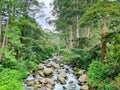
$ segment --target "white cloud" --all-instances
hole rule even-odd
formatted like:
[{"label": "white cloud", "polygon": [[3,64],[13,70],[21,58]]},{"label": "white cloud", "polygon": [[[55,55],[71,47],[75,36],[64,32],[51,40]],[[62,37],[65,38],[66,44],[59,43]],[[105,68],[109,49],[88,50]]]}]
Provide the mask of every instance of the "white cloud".
[{"label": "white cloud", "polygon": [[45,3],[45,7],[47,8],[43,8],[43,9],[45,16],[41,18],[42,17],[36,19],[38,20],[36,20],[41,26],[42,24],[42,28],[46,29],[45,28],[51,29],[51,30],[55,28],[54,26],[50,26],[46,21],[47,20],[45,19],[49,17],[53,19],[54,18],[51,13],[50,13],[53,8],[49,6],[51,5],[48,5],[54,1],[52,0],[37,0],[40,2],[44,2]]}]

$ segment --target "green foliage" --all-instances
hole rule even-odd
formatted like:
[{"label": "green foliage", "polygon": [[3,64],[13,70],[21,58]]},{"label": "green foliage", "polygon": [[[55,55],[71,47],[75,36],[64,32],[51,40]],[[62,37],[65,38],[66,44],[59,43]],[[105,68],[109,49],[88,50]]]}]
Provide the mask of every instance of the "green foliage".
[{"label": "green foliage", "polygon": [[93,61],[89,66],[87,74],[88,76],[88,81],[89,85],[96,87],[98,87],[95,89],[100,90],[116,90],[116,86],[114,82],[113,84],[113,81],[109,78],[111,78],[109,74],[111,72],[109,71],[113,69],[111,68],[106,65],[105,65],[99,61],[97,60],[95,61]]},{"label": "green foliage", "polygon": [[104,64],[99,61],[93,61],[90,65],[88,69],[88,73],[87,71],[88,77],[88,83],[91,85],[96,86],[100,84],[100,82],[101,84],[103,79],[104,81],[104,72],[105,68]]},{"label": "green foliage", "polygon": [[16,59],[14,55],[13,56],[14,52],[12,51],[13,50],[9,51],[5,49],[2,49],[2,51],[3,55],[4,55],[2,59],[2,63],[3,67],[8,68],[14,68],[14,67],[16,63]]},{"label": "green foliage", "polygon": [[[114,17],[118,17],[120,14],[119,10],[120,8],[119,2],[113,2],[105,1],[101,1],[103,2],[98,2],[98,3],[90,7],[83,16],[80,20],[80,25],[83,26],[90,24],[93,24],[94,22],[94,25],[99,24],[97,23],[101,20],[99,19],[102,19],[104,23],[104,21],[108,22],[108,20],[110,24],[110,18]],[[109,15],[109,16],[106,15],[110,14]]]},{"label": "green foliage", "polygon": [[15,70],[5,69],[1,71],[0,74],[0,90],[23,90],[22,83],[22,78],[21,80],[22,75],[19,71]]},{"label": "green foliage", "polygon": [[107,43],[107,54],[108,54],[106,58],[106,60],[105,60],[109,67],[108,66],[109,69],[109,73],[107,74],[113,78],[118,75],[118,74],[120,71],[120,59],[119,54],[120,56],[120,49],[119,51],[120,45],[120,40],[119,42],[120,37],[119,33],[115,33],[117,32],[110,34],[109,35],[108,39],[106,36],[106,42],[110,42],[112,43]]},{"label": "green foliage", "polygon": [[108,80],[104,80],[103,84],[99,84],[97,90],[119,90],[114,86],[116,85],[112,82]]},{"label": "green foliage", "polygon": [[115,90],[116,88],[114,83],[109,81],[109,83],[108,81],[105,85],[105,90]]},{"label": "green foliage", "polygon": [[120,72],[115,78],[115,82],[117,87],[119,88],[120,86]]},{"label": "green foliage", "polygon": [[[36,68],[36,63],[32,61],[28,60],[23,61],[22,63],[19,62],[19,64],[18,65],[20,65],[21,64],[21,67],[17,66],[18,69],[18,71],[20,68],[22,68],[22,69],[26,69],[26,71],[29,71]],[[22,65],[22,64],[24,64]],[[24,68],[23,68],[24,67]],[[22,70],[21,71],[22,71]]]},{"label": "green foliage", "polygon": [[92,48],[88,51],[84,49],[79,49],[75,48],[69,49],[62,49],[61,48],[60,53],[62,57],[62,60],[67,63],[69,64],[73,64],[72,65],[83,69],[87,69],[89,65],[93,60],[94,59],[99,59],[100,57],[100,49],[99,45],[96,45],[96,46]]},{"label": "green foliage", "polygon": [[72,64],[72,65],[77,67],[87,69],[85,68],[89,65],[86,64],[88,64],[86,60],[87,56],[87,51],[83,49],[77,49],[74,48],[70,49],[64,49],[60,50],[60,53],[62,57],[62,60],[68,64]]},{"label": "green foliage", "polygon": [[85,68],[89,65],[86,64],[88,64],[86,60],[87,56],[87,51],[84,49],[77,49],[73,48],[72,50],[71,48],[72,53],[74,53],[74,55],[72,57],[72,62],[70,62],[74,64],[72,65],[79,67],[80,68],[87,69]]},{"label": "green foliage", "polygon": [[62,57],[62,60],[68,64],[70,64],[71,63],[73,54],[70,50],[71,49],[60,49],[60,51],[59,51]]},{"label": "green foliage", "polygon": [[88,52],[87,60],[89,63],[89,60],[95,59],[99,59],[100,57],[100,44],[96,45],[95,46],[90,48]]}]

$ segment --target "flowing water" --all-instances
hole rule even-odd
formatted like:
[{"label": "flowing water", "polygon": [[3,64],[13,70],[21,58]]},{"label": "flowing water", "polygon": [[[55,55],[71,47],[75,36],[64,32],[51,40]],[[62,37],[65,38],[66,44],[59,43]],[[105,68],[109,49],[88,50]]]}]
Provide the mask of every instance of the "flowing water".
[{"label": "flowing water", "polygon": [[[51,64],[56,63],[60,65],[61,63],[61,67],[59,67],[63,70],[67,70],[66,75],[67,79],[66,77],[66,83],[65,84],[61,84],[58,80],[57,82],[58,73],[59,74],[57,70],[58,69],[54,69],[53,74],[54,75],[50,78],[55,81],[55,84],[54,89],[40,89],[40,88],[37,90],[80,90],[80,85],[77,83],[79,83],[76,77],[73,73],[72,67],[67,65],[64,65],[64,64],[60,62],[60,57],[59,56],[55,56],[52,58],[48,59],[48,63],[44,64],[44,67],[45,69],[47,64]],[[25,89],[26,90],[34,90],[34,86],[30,86],[32,87],[26,85],[26,82],[33,81],[36,79],[40,79],[44,78],[42,77],[41,76],[37,74],[36,77],[33,77],[33,75],[31,73],[27,78],[23,84]]]}]

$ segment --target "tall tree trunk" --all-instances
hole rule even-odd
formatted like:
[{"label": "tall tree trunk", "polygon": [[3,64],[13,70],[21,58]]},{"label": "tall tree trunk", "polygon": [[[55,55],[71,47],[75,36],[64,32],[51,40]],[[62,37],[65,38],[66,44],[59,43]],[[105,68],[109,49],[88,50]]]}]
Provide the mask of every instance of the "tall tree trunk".
[{"label": "tall tree trunk", "polygon": [[65,36],[66,48],[70,47],[69,46],[69,41],[68,36],[68,32],[69,31],[65,30]]},{"label": "tall tree trunk", "polygon": [[1,34],[2,30],[2,17],[0,15],[0,43],[2,39],[2,32]]},{"label": "tall tree trunk", "polygon": [[70,38],[69,43],[70,41],[69,45],[70,44],[69,48],[73,48],[73,32],[71,24],[69,27],[70,31],[70,35],[69,40]]},{"label": "tall tree trunk", "polygon": [[[5,32],[3,36],[2,45],[2,49],[4,49],[5,45],[7,45],[8,40],[5,34],[6,34],[6,29]],[[2,58],[2,53],[0,51],[0,63]],[[7,30],[8,28],[9,19],[6,24]],[[2,25],[2,24],[1,23],[1,25]]]},{"label": "tall tree trunk", "polygon": [[[80,39],[79,31],[79,27],[78,20],[79,18],[78,13],[77,11],[76,18],[76,47],[78,47],[79,43],[79,37]],[[78,0],[75,0],[76,4],[76,9],[78,12]]]},{"label": "tall tree trunk", "polygon": [[105,40],[106,32],[106,23],[103,23],[102,26],[102,33],[101,31],[102,36],[100,37],[102,37],[102,41],[101,54],[101,60],[104,64],[104,60],[106,55],[106,42],[103,40]]},{"label": "tall tree trunk", "polygon": [[[5,39],[5,45],[9,44],[8,43],[8,36],[6,34]],[[8,21],[6,23],[7,30],[6,31],[8,31],[9,27],[8,29],[9,20],[9,16],[8,18]],[[8,32],[4,32],[6,33]]]},{"label": "tall tree trunk", "polygon": [[[1,34],[2,30],[2,17],[0,15],[0,49],[2,46],[2,32]],[[0,61],[1,63],[2,54],[0,51]]]}]

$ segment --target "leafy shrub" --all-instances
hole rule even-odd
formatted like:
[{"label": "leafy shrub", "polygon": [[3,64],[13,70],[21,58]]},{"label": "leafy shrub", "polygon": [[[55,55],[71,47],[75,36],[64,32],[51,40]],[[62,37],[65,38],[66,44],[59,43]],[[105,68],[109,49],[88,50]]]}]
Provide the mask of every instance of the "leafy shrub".
[{"label": "leafy shrub", "polygon": [[2,60],[2,64],[4,68],[12,68],[10,69],[15,68],[16,62],[18,61],[12,61],[11,59],[3,58]]},{"label": "leafy shrub", "polygon": [[2,50],[2,52],[3,56],[1,62],[4,68],[14,68],[16,64],[16,60],[17,61],[14,55],[12,54],[14,53],[11,49],[11,51],[5,49],[0,49],[0,52]]},{"label": "leafy shrub", "polygon": [[102,80],[104,80],[104,74],[105,68],[104,64],[99,61],[93,61],[90,65],[88,69],[88,73],[87,71],[88,77],[88,83],[93,86],[98,86],[101,82],[102,84]]},{"label": "leafy shrub", "polygon": [[16,65],[16,68],[15,69],[20,71],[21,73],[22,71],[22,79],[26,78],[29,73],[30,70],[28,70],[26,64],[25,63],[27,62],[23,61],[19,61]]},{"label": "leafy shrub", "polygon": [[62,60],[67,63],[69,64],[73,64],[72,65],[83,69],[87,69],[89,65],[92,61],[94,59],[99,59],[100,57],[100,49],[99,45],[97,45],[95,46],[88,51],[84,49],[77,48],[67,49],[62,49],[61,48],[60,53],[62,57]]},{"label": "leafy shrub", "polygon": [[80,67],[78,68],[83,68],[83,69],[87,68],[88,64],[86,60],[87,58],[87,51],[83,49],[71,49],[72,53],[74,53],[74,55],[72,57],[72,62],[74,65],[75,66]]},{"label": "leafy shrub", "polygon": [[3,66],[4,65],[0,64],[0,73],[3,69]]},{"label": "leafy shrub", "polygon": [[52,52],[53,54],[55,52],[55,48],[54,47],[49,45],[47,46],[40,45],[36,47],[35,46],[34,50],[36,57],[36,59],[34,60],[37,64],[38,63],[42,60],[43,60],[52,56]]},{"label": "leafy shrub", "polygon": [[120,88],[120,74],[119,72],[118,76],[115,77],[115,81],[117,88]]},{"label": "leafy shrub", "polygon": [[1,71],[0,74],[0,90],[23,90],[22,83],[22,78],[21,80],[22,75],[19,71],[15,70],[7,69],[5,69]]},{"label": "leafy shrub", "polygon": [[105,90],[117,90],[114,83],[112,82],[108,82],[110,83],[105,84]]},{"label": "leafy shrub", "polygon": [[25,71],[23,70],[30,72],[28,71],[32,70],[36,68],[36,63],[33,62],[29,60],[24,60],[26,61],[21,61],[20,63],[20,61],[16,64],[16,68],[14,68],[21,71]]},{"label": "leafy shrub", "polygon": [[93,47],[89,49],[87,57],[87,60],[90,64],[91,62],[91,60],[94,59],[99,59],[101,55],[100,54],[100,44],[96,45]]},{"label": "leafy shrub", "polygon": [[62,58],[62,59],[65,63],[70,64],[72,60],[72,57],[74,53],[71,52],[70,49],[60,49],[59,53],[61,54]]},{"label": "leafy shrub", "polygon": [[83,49],[77,49],[73,48],[71,49],[62,49],[61,48],[60,53],[62,57],[62,60],[68,64],[73,64],[71,65],[81,68],[85,68],[83,69],[87,68],[88,64],[86,60],[87,56],[87,51]]},{"label": "leafy shrub", "polygon": [[106,60],[105,60],[109,67],[108,66],[109,72],[109,76],[113,77],[112,78],[112,79],[119,74],[120,70],[120,55],[119,57],[120,53],[120,48],[119,50],[120,46],[120,33],[113,32],[115,33],[111,33],[107,35],[106,42],[110,42],[111,43],[107,43],[107,53]]},{"label": "leafy shrub", "polygon": [[109,70],[108,66],[105,65],[101,62],[97,60],[96,60],[92,62],[89,66],[87,74],[88,74],[88,83],[92,86],[97,86],[97,90],[116,90],[115,84],[110,80],[112,79],[109,79],[108,72],[109,72],[108,68]]},{"label": "leafy shrub", "polygon": [[96,87],[98,87],[97,90],[117,90],[114,83],[109,81],[110,82],[106,82],[105,79],[101,85],[101,83]]}]

